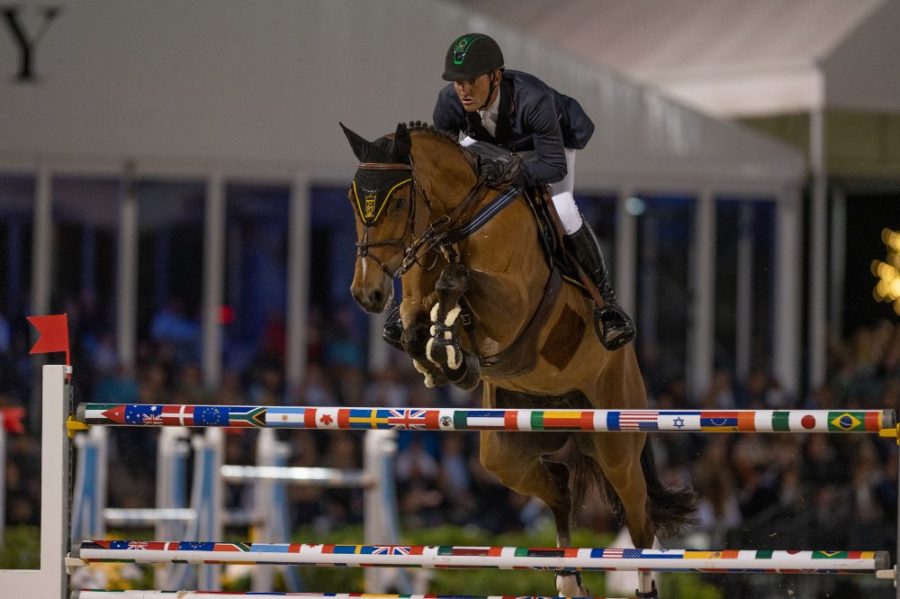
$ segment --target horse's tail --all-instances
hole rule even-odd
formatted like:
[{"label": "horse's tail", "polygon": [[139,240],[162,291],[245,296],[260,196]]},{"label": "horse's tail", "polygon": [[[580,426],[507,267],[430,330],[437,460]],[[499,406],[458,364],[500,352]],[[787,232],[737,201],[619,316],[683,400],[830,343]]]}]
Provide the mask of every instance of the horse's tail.
[{"label": "horse's tail", "polygon": [[[664,486],[659,477],[651,444],[648,438],[641,455],[640,461],[648,492],[648,514],[655,527],[657,535],[664,538],[679,534],[686,526],[695,522],[694,514],[696,510],[697,496],[691,487],[684,487],[671,489]],[[595,482],[603,500],[620,525],[624,524],[624,505],[613,487],[595,461],[578,451],[577,457],[573,462],[573,500],[576,507],[582,506],[588,491]]]},{"label": "horse's tail", "polygon": [[649,437],[644,446],[641,456],[641,464],[648,491],[648,509],[649,515],[656,528],[657,535],[664,538],[674,536],[680,533],[690,524],[696,523],[695,513],[697,508],[697,496],[693,489],[689,486],[674,488],[668,488],[663,485],[659,477],[655,462],[652,446]]}]

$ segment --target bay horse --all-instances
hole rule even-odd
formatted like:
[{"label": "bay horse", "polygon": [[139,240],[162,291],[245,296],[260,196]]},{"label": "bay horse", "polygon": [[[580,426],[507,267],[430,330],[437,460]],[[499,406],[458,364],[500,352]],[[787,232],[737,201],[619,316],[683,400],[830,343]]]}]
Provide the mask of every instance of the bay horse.
[{"label": "bay horse", "polygon": [[[522,192],[515,186],[491,184],[477,172],[478,156],[449,136],[424,123],[399,124],[395,132],[370,142],[341,125],[359,163],[349,194],[356,218],[357,250],[351,293],[364,310],[381,313],[392,298],[394,277],[401,277],[402,344],[429,386],[451,382],[469,390],[482,382],[484,408],[577,408],[638,409],[647,407],[644,385],[632,344],[607,352],[593,331],[593,304],[587,295],[552,268],[539,242],[539,222]],[[636,548],[650,548],[656,536],[674,535],[690,521],[695,499],[690,489],[666,489],[659,479],[646,433],[537,433],[482,431],[480,441],[480,462],[507,487],[521,494],[540,497],[551,509],[557,529],[557,547],[570,546],[572,520],[591,482],[597,483],[603,497],[628,528]],[[578,572],[557,571],[556,586],[562,596],[587,596]],[[658,597],[650,572],[640,574],[637,597]]]}]

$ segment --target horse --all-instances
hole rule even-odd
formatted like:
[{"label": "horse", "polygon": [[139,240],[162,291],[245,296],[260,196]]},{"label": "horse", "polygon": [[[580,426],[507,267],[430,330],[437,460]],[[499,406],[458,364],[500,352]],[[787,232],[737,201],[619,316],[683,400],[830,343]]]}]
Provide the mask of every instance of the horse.
[{"label": "horse", "polygon": [[[481,382],[484,408],[597,408],[638,409],[647,407],[644,384],[632,344],[608,352],[593,332],[593,303],[586,293],[552,266],[538,240],[541,224],[524,192],[513,185],[495,184],[478,173],[479,156],[449,135],[421,122],[410,122],[371,142],[340,124],[359,163],[348,194],[356,219],[357,251],[350,293],[366,312],[381,313],[392,299],[394,278],[401,278],[402,345],[429,386],[452,383],[470,390]],[[595,483],[617,517],[626,524],[636,548],[651,548],[656,538],[675,534],[690,522],[696,498],[689,488],[667,489],[659,479],[645,431],[623,433],[570,433],[481,431],[479,457],[483,466],[514,492],[543,499],[555,517],[557,547],[569,547],[574,516],[590,485]],[[556,587],[563,596],[588,596],[578,572],[556,572]],[[642,572],[636,597],[658,597],[652,573]]]}]

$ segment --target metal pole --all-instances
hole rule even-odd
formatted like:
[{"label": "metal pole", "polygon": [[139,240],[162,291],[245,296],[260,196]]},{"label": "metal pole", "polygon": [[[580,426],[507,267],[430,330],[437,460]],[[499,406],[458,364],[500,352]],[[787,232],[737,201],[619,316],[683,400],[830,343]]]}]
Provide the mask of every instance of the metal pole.
[{"label": "metal pole", "polygon": [[209,390],[215,390],[220,383],[222,366],[221,343],[222,333],[219,321],[219,309],[222,304],[224,290],[225,248],[224,238],[225,232],[225,187],[223,177],[218,173],[213,173],[208,178],[207,185],[204,229],[203,311],[203,342],[202,353],[204,381]]},{"label": "metal pole", "polygon": [[799,304],[801,279],[803,270],[802,266],[800,220],[800,198],[797,190],[791,189],[778,199],[776,207],[776,267],[775,298],[773,311],[774,331],[772,358],[770,369],[788,393],[795,394],[799,392],[799,369],[800,311]]},{"label": "metal pole", "polygon": [[715,309],[716,200],[714,194],[706,188],[695,201],[694,230],[689,274],[692,292],[690,303],[690,323],[688,335],[689,358],[687,366],[687,379],[691,396],[697,398],[706,392],[712,380]]},{"label": "metal pole", "polygon": [[809,310],[809,353],[810,357],[808,382],[812,390],[825,383],[826,340],[827,260],[828,256],[827,221],[827,169],[825,152],[826,144],[826,127],[824,109],[818,108],[811,113],[810,128],[810,165],[812,173],[812,184],[810,226],[810,280],[811,288]]},{"label": "metal pole", "polygon": [[286,378],[289,397],[293,397],[305,375],[307,329],[309,294],[311,208],[310,183],[306,175],[298,174],[292,182],[289,215],[288,290],[286,324],[287,333]]},{"label": "metal pole", "polygon": [[749,201],[742,201],[738,209],[739,235],[737,245],[737,282],[735,315],[736,319],[735,370],[738,380],[745,381],[751,369],[752,343],[753,287],[754,239],[754,215],[753,204]]},{"label": "metal pole", "polygon": [[137,233],[138,225],[138,201],[134,189],[134,164],[128,164],[125,169],[119,201],[117,250],[116,305],[116,345],[120,362],[131,374],[134,370],[136,344],[138,245]]},{"label": "metal pole", "polygon": [[[619,192],[616,205],[615,270],[612,274],[620,305],[631,314],[635,314],[637,293],[637,260],[636,251],[637,229],[637,218],[627,211],[627,201],[633,194],[633,189],[624,186]],[[642,327],[644,323],[638,323],[638,329]]]}]

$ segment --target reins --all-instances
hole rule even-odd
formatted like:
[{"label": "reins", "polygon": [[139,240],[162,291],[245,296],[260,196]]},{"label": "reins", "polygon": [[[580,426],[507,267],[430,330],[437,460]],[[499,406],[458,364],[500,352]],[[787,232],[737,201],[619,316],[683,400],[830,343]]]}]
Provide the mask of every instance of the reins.
[{"label": "reins", "polygon": [[[429,225],[424,232],[407,247],[403,261],[397,273],[401,275],[410,269],[414,264],[420,264],[419,257],[436,249],[442,252],[450,263],[458,262],[458,254],[449,240],[462,223],[463,217],[484,196],[478,197],[485,186],[484,178],[479,178],[475,185],[471,188],[466,197],[449,212],[443,215]],[[430,205],[422,189],[424,199]]]},{"label": "reins", "polygon": [[[357,256],[373,260],[391,278],[403,275],[416,265],[427,271],[433,269],[439,260],[436,254],[431,264],[426,266],[420,261],[431,252],[440,252],[451,264],[459,261],[459,253],[455,246],[461,240],[476,230],[511,201],[511,197],[518,195],[518,191],[512,188],[498,197],[499,202],[495,201],[484,209],[473,214],[474,209],[486,196],[487,180],[481,175],[463,199],[448,212],[430,223],[420,235],[415,234],[415,212],[417,193],[421,193],[422,199],[431,211],[432,205],[424,188],[417,185],[414,165],[410,154],[410,164],[398,162],[361,162],[357,164],[360,170],[379,171],[408,171],[412,174],[407,184],[411,186],[409,207],[406,225],[401,237],[372,242],[368,241],[369,229],[375,226],[374,221],[370,224],[363,219],[364,231],[362,240],[356,243]],[[405,254],[399,267],[393,271],[378,257],[369,253],[370,247],[399,247]],[[476,174],[476,169],[467,153],[461,152]]]}]

